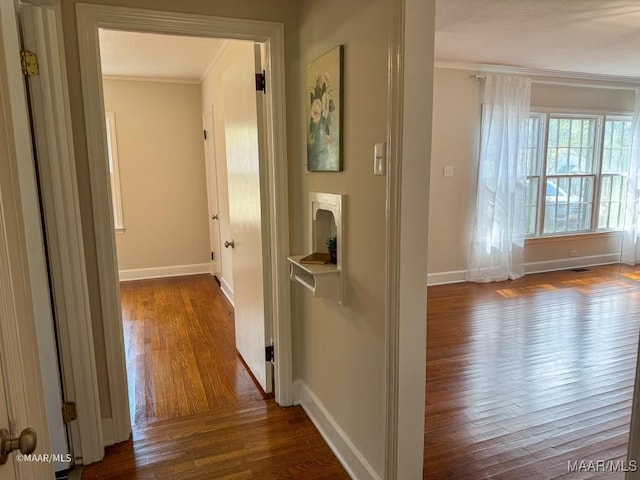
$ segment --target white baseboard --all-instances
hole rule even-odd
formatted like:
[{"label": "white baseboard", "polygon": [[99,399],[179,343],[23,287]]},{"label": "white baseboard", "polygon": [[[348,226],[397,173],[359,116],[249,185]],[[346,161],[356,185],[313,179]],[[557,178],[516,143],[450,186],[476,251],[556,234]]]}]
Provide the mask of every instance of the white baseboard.
[{"label": "white baseboard", "polygon": [[300,406],[301,406],[301,385],[305,383],[304,382],[300,380],[295,380],[293,383],[293,405]]},{"label": "white baseboard", "polygon": [[210,272],[210,266],[209,262],[204,264],[180,265],[175,266],[157,267],[139,269],[123,270],[119,270],[119,281],[125,281],[158,278],[166,277],[190,275],[208,273]]},{"label": "white baseboard", "polygon": [[102,418],[103,444],[104,446],[108,446],[112,445],[116,443],[115,438],[115,434],[113,422],[112,418]]},{"label": "white baseboard", "polygon": [[[607,254],[590,256],[576,257],[539,262],[534,262],[526,263],[524,267],[525,274],[541,273],[576,268],[584,268],[610,264],[620,263],[620,254],[616,253],[614,254]],[[464,282],[466,273],[465,269],[456,271],[431,273],[427,277],[427,285],[431,286]]]},{"label": "white baseboard", "polygon": [[233,290],[222,276],[219,276],[218,278],[220,282],[221,289],[223,293],[232,305],[233,306],[235,307],[234,300],[234,294]]},{"label": "white baseboard", "polygon": [[615,254],[609,254],[589,256],[579,257],[574,257],[563,259],[540,262],[533,262],[525,264],[525,274],[539,273],[576,268],[583,268],[611,264],[620,263],[620,253]]},{"label": "white baseboard", "polygon": [[460,270],[458,271],[432,273],[428,274],[427,279],[427,285],[430,286],[438,285],[464,282],[465,280],[466,270]]},{"label": "white baseboard", "polygon": [[302,380],[294,381],[295,403],[302,406],[306,413],[328,445],[352,479],[357,480],[381,480],[381,477],[366,460],[317,397]]}]

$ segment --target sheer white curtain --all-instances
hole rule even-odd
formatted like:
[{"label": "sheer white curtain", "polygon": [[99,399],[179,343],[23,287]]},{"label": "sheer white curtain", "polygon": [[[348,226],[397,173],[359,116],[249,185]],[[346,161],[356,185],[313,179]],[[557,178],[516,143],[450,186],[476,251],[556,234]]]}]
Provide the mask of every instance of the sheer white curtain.
[{"label": "sheer white curtain", "polygon": [[639,220],[640,210],[640,88],[636,88],[635,95],[635,105],[632,120],[632,138],[627,201],[622,249],[621,261],[627,264],[634,265],[640,262],[640,224]]},{"label": "sheer white curtain", "polygon": [[526,135],[530,104],[531,80],[524,77],[488,75],[485,83],[481,130],[481,139],[476,208],[471,245],[468,260],[467,281],[485,282],[519,278],[524,274],[523,262],[525,227],[526,160],[523,152],[527,142]]}]

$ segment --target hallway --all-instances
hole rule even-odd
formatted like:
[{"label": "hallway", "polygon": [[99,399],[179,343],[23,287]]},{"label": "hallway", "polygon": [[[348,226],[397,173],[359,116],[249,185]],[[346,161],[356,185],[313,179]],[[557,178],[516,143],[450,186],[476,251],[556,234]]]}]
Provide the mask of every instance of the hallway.
[{"label": "hallway", "polygon": [[103,461],[83,468],[83,479],[206,479],[297,478],[304,479],[349,478],[300,406],[281,408],[271,399],[267,399],[255,385],[235,350],[233,309],[222,293],[216,280],[209,274],[121,283],[121,292],[133,432],[133,440],[107,448],[107,455]]},{"label": "hallway", "polygon": [[138,425],[235,406],[263,399],[261,393],[254,383],[236,352],[234,338],[233,308],[222,294],[214,278],[205,275],[120,283],[128,379],[130,390],[130,407],[133,425]]}]

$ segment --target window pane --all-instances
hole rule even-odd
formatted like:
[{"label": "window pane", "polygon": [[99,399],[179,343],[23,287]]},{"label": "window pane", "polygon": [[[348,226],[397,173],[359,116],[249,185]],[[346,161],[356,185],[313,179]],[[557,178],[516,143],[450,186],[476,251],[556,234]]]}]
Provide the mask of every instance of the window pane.
[{"label": "window pane", "polygon": [[568,175],[548,178],[546,182],[545,195],[545,215],[543,232],[546,234],[580,232],[590,229],[593,200],[594,177],[587,176]]},{"label": "window pane", "polygon": [[539,174],[539,170],[538,166],[539,160],[539,154],[538,150],[539,140],[539,136],[540,118],[536,116],[537,117],[530,117],[528,121],[528,134],[526,151],[527,171],[527,175],[534,176]]},{"label": "window pane", "polygon": [[619,229],[623,228],[624,216],[626,206],[627,184],[627,179],[625,175],[602,175],[600,195],[600,205],[598,219],[598,229]]},{"label": "window pane", "polygon": [[605,122],[605,127],[603,147],[603,151],[602,174],[627,174],[629,169],[630,156],[631,152],[631,121],[627,119],[614,119],[608,118]]},{"label": "window pane", "polygon": [[593,157],[595,133],[595,118],[559,118],[549,119],[549,135],[547,147],[547,160],[546,171],[547,175],[576,175],[593,173],[594,165]]},{"label": "window pane", "polygon": [[630,164],[631,146],[631,119],[622,117],[607,117],[605,121],[603,143],[602,174],[600,192],[600,206],[598,210],[598,228],[603,230],[618,229],[623,227],[627,190],[627,176]]}]

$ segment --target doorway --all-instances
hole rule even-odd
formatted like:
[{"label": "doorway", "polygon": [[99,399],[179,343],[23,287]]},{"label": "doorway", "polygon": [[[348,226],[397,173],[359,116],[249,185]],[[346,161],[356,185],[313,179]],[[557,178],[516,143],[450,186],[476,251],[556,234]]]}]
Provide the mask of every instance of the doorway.
[{"label": "doorway", "polygon": [[288,247],[288,230],[284,101],[284,49],[282,25],[162,12],[142,11],[125,8],[88,5],[77,5],[78,30],[80,37],[80,55],[83,60],[83,92],[88,144],[94,158],[90,165],[96,245],[99,259],[98,271],[101,282],[103,324],[113,422],[121,427],[115,428],[114,441],[126,438],[122,412],[127,412],[127,396],[118,279],[107,172],[108,159],[104,150],[105,138],[101,69],[96,56],[98,28],[166,34],[249,40],[264,43],[267,61],[266,80],[272,87],[266,94],[267,114],[266,142],[268,146],[264,171],[267,203],[263,207],[269,218],[269,226],[265,234],[265,278],[269,279],[265,301],[273,322],[274,349],[279,360],[275,365],[275,399],[282,405],[291,405],[293,397],[291,374],[291,352],[288,273],[284,261]]},{"label": "doorway", "polygon": [[[134,424],[201,412],[235,389],[227,388],[235,379],[218,365],[235,364],[236,350],[263,393],[271,392],[271,363],[265,362],[264,345],[270,341],[268,316],[264,305],[262,263],[263,225],[269,223],[262,219],[258,107],[264,102],[263,92],[256,94],[254,79],[257,45],[250,41],[201,38],[99,29],[113,218],[120,280],[160,280],[120,284],[122,303],[131,414]],[[197,307],[210,302],[203,292],[219,297],[216,287],[191,277],[173,283],[166,278],[214,272],[236,312],[232,316],[222,308],[215,315]],[[229,349],[215,347],[229,343],[222,327],[226,317],[235,318],[235,340],[230,359],[212,355]],[[219,238],[209,238],[208,223],[222,228],[227,248],[219,249]],[[200,127],[201,118],[208,110],[209,116],[203,132]],[[210,240],[218,240],[216,248],[209,251]]]}]

